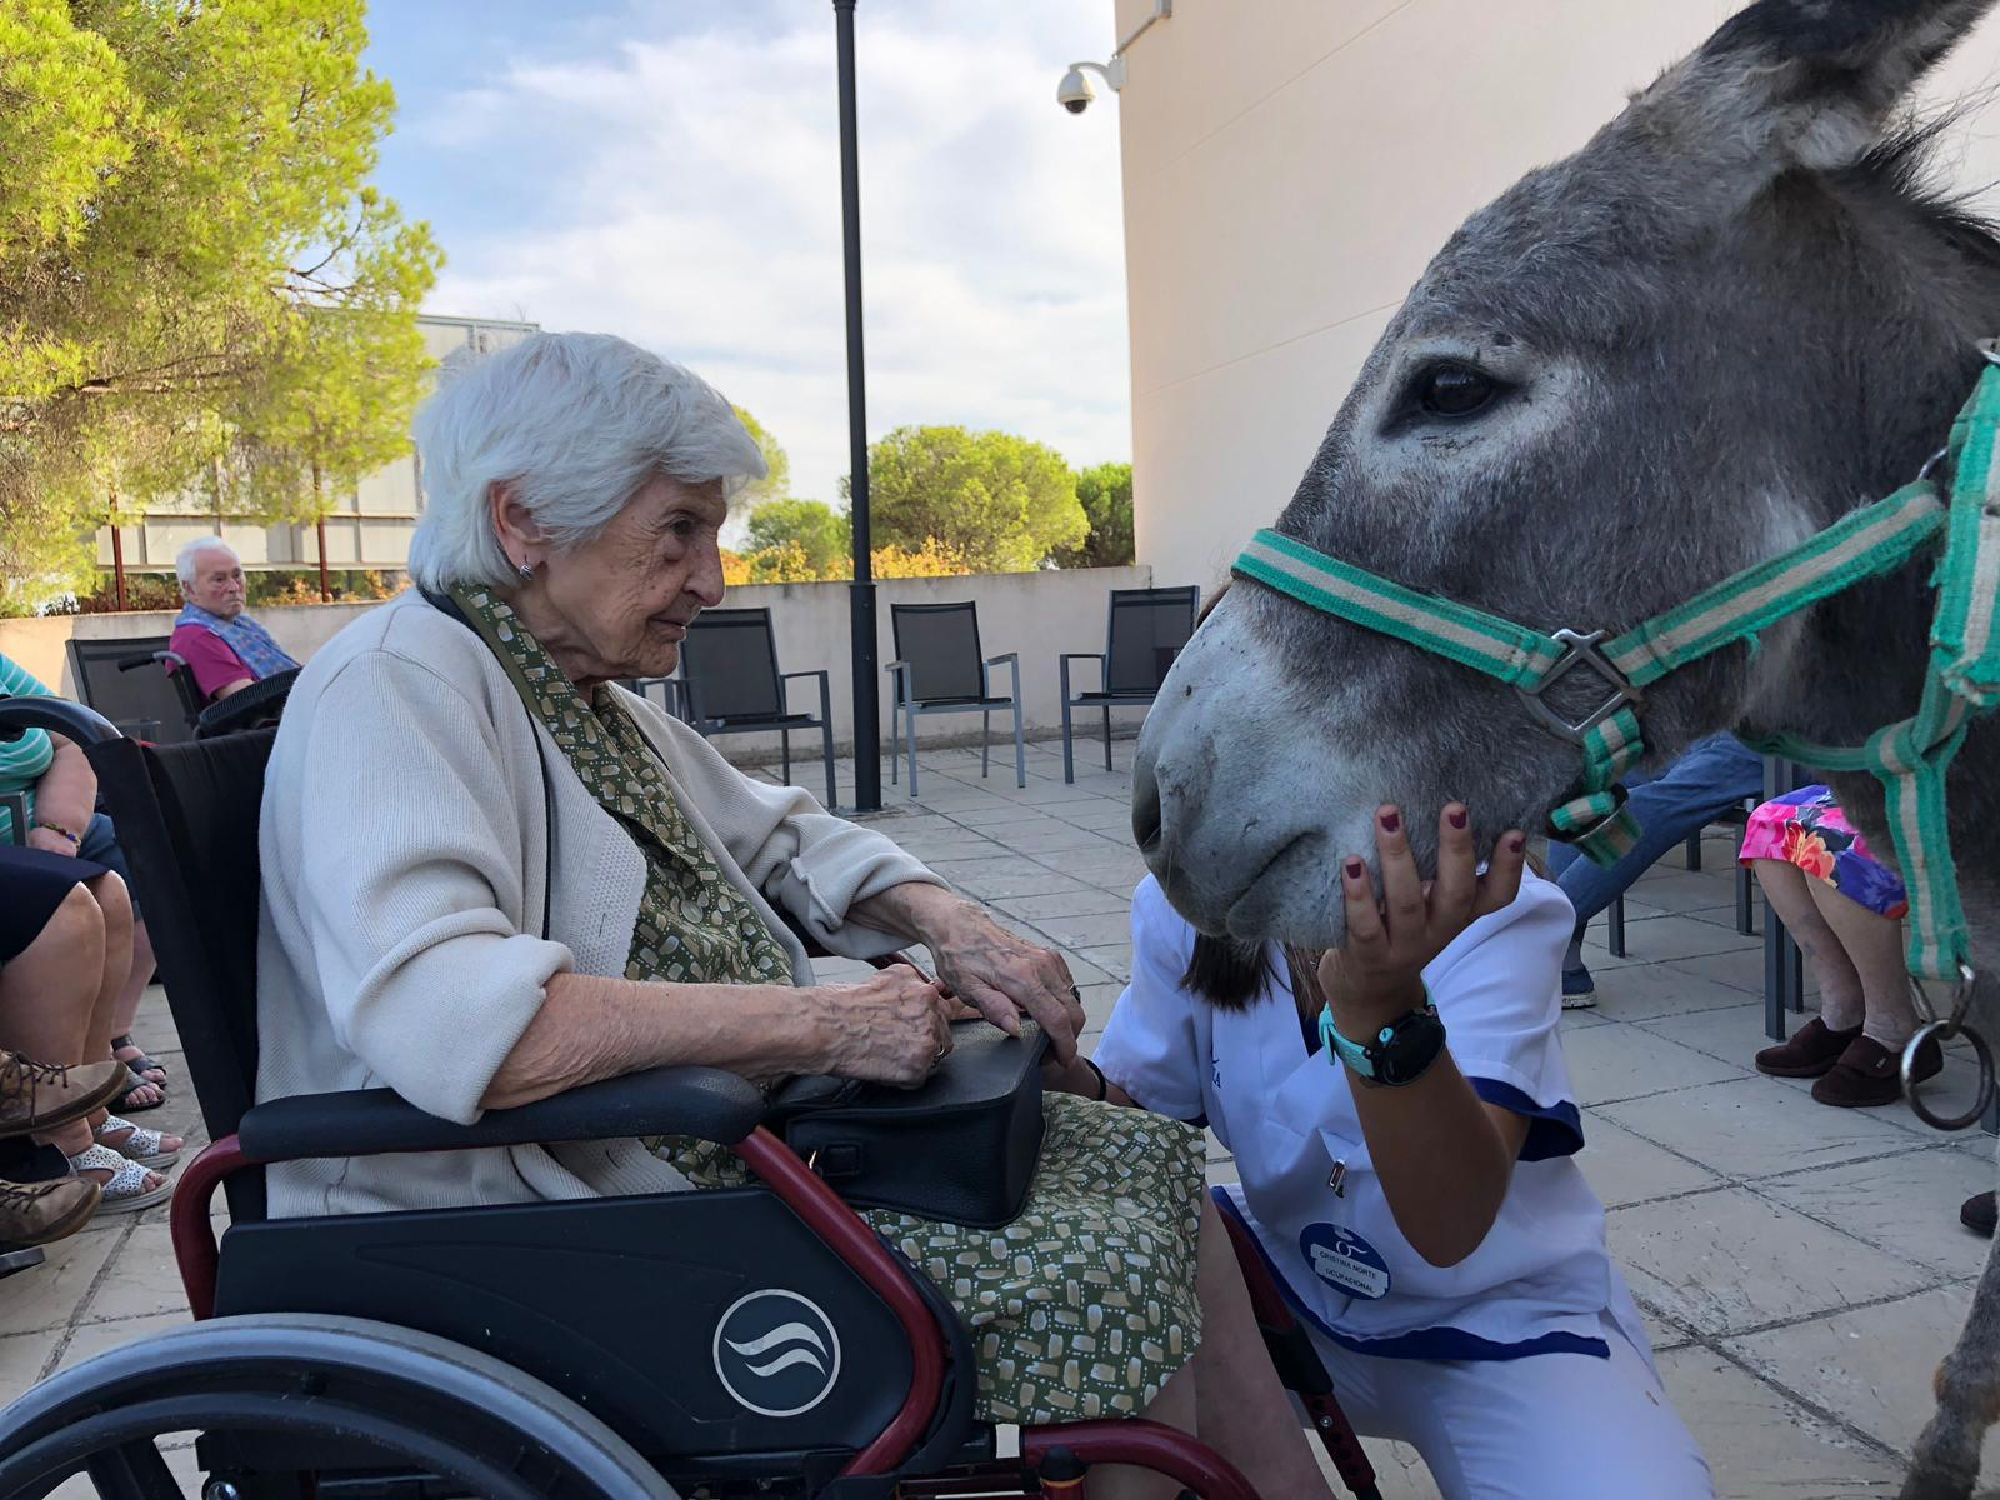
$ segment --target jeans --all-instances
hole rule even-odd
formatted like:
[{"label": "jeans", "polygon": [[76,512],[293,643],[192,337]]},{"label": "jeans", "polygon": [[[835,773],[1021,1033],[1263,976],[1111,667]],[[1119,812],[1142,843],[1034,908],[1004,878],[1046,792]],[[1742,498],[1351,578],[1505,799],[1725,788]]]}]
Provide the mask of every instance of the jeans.
[{"label": "jeans", "polygon": [[[1630,786],[1629,806],[1643,829],[1634,848],[1610,867],[1599,867],[1568,845],[1550,844],[1550,872],[1576,909],[1576,939],[1579,943],[1589,921],[1605,909],[1663,855],[1724,812],[1740,806],[1745,799],[1764,795],[1763,758],[1728,734],[1717,734],[1696,742],[1659,777]],[[1573,944],[1569,967],[1579,963]]]}]

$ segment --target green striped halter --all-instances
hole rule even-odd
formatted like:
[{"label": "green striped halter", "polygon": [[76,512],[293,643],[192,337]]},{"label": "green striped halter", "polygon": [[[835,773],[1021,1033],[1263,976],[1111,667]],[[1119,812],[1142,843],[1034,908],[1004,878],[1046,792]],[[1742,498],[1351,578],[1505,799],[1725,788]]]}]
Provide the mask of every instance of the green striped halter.
[{"label": "green striped halter", "polygon": [[[1233,570],[1312,608],[1447,658],[1512,686],[1538,725],[1582,750],[1581,779],[1549,816],[1550,833],[1607,866],[1631,848],[1638,830],[1618,779],[1646,754],[1639,717],[1646,689],[1664,676],[1872,576],[1894,571],[1943,532],[1945,551],[1934,581],[1938,594],[1921,705],[1912,717],[1879,730],[1859,748],[1829,747],[1781,735],[1756,747],[1822,769],[1872,772],[1885,784],[1889,821],[1910,904],[1907,964],[1913,977],[1958,985],[1953,1021],[1961,1021],[1971,985],[1970,950],[1943,818],[1946,769],[1964,737],[1968,716],[2000,703],[2000,632],[1994,625],[2000,596],[2000,469],[1994,464],[2000,402],[2000,348],[1990,341],[1979,346],[1988,363],[1941,452],[1915,482],[1839,521],[1795,548],[1724,580],[1680,606],[1614,637],[1601,630],[1540,633],[1483,611],[1399,585],[1272,530],[1259,531]],[[1543,699],[1550,686],[1575,670],[1592,673],[1607,685],[1605,700],[1579,721],[1562,718]],[[1942,461],[1952,476],[1947,505],[1932,474]]]}]

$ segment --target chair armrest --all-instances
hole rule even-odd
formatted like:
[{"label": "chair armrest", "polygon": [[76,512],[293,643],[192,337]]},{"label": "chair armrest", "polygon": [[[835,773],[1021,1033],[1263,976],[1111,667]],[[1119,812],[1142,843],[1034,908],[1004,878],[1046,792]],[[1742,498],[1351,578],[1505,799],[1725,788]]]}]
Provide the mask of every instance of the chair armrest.
[{"label": "chair armrest", "polygon": [[1018,653],[1012,652],[986,659],[984,665],[989,667],[1018,660]]},{"label": "chair armrest", "polygon": [[288,1097],[257,1105],[241,1117],[237,1132],[243,1151],[254,1160],[265,1162],[612,1139],[652,1135],[690,1135],[732,1146],[743,1139],[761,1122],[767,1101],[755,1086],[735,1074],[709,1068],[669,1067],[634,1073],[573,1089],[518,1108],[489,1111],[474,1125],[463,1126],[426,1113],[386,1088]]},{"label": "chair armrest", "polygon": [[1064,653],[1059,655],[1059,671],[1061,694],[1065,701],[1071,697],[1070,672],[1070,663],[1074,661],[1085,660],[1095,661],[1099,665],[1100,685],[1102,687],[1108,664],[1107,656],[1103,653]]}]

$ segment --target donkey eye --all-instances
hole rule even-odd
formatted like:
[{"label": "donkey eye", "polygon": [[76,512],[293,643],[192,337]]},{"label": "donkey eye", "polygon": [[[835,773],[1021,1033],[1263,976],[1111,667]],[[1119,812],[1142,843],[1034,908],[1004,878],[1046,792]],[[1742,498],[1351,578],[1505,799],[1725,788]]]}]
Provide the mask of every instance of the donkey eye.
[{"label": "donkey eye", "polygon": [[1429,415],[1451,418],[1467,416],[1485,407],[1501,389],[1496,380],[1472,366],[1454,363],[1437,365],[1419,373],[1413,383],[1414,404]]}]

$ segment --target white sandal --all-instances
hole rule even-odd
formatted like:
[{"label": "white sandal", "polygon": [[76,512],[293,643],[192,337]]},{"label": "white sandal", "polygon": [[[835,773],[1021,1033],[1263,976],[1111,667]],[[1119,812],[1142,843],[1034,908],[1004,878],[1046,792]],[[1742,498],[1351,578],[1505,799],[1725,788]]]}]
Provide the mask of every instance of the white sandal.
[{"label": "white sandal", "polygon": [[[109,1114],[104,1123],[93,1130],[96,1142],[130,1160],[152,1169],[161,1170],[178,1163],[182,1148],[165,1149],[163,1132],[138,1126],[123,1117]],[[119,1131],[131,1132],[122,1143],[106,1140],[106,1136]]]},{"label": "white sandal", "polygon": [[129,1159],[107,1146],[93,1145],[84,1152],[67,1157],[71,1167],[79,1173],[90,1171],[109,1171],[114,1175],[102,1185],[97,1213],[101,1215],[134,1212],[150,1207],[171,1197],[174,1185],[166,1180],[150,1190],[145,1183],[152,1174],[147,1167]]}]

